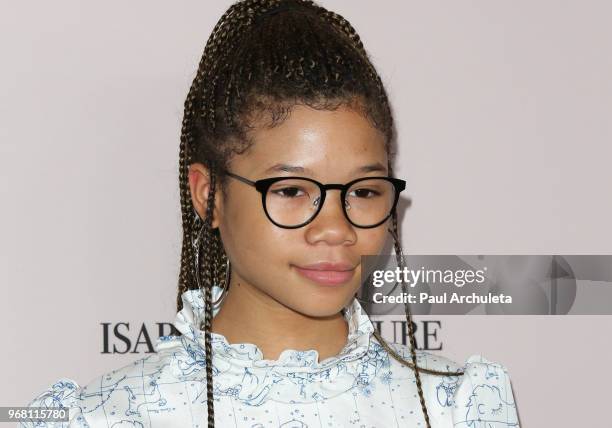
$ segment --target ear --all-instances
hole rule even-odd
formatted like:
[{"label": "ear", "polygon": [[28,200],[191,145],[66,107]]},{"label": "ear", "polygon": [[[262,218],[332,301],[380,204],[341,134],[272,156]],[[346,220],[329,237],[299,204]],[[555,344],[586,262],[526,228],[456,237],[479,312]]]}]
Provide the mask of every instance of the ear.
[{"label": "ear", "polygon": [[[201,219],[205,219],[207,203],[210,190],[210,174],[208,168],[204,165],[200,163],[194,163],[189,166],[188,177],[192,203],[194,207]],[[215,200],[213,212],[212,227],[213,229],[219,226],[222,211],[221,207],[222,199],[220,194],[221,190],[217,180],[215,191]]]}]

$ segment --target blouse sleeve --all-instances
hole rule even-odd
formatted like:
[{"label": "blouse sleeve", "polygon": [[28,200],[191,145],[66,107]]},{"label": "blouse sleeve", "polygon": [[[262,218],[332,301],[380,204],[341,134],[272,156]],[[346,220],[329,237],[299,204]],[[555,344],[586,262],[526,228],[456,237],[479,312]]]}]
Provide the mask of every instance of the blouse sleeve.
[{"label": "blouse sleeve", "polygon": [[55,408],[67,408],[69,414],[68,421],[60,422],[21,422],[19,426],[25,428],[30,428],[34,427],[43,428],[90,428],[84,418],[77,400],[80,390],[79,385],[73,380],[66,378],[62,378],[56,382],[32,400],[27,406],[30,407]]},{"label": "blouse sleeve", "polygon": [[468,358],[463,368],[464,374],[454,394],[454,404],[452,413],[453,419],[453,426],[459,428],[465,427],[476,428],[497,428],[520,427],[517,410],[508,373],[504,366],[487,360],[479,355],[473,355]]}]

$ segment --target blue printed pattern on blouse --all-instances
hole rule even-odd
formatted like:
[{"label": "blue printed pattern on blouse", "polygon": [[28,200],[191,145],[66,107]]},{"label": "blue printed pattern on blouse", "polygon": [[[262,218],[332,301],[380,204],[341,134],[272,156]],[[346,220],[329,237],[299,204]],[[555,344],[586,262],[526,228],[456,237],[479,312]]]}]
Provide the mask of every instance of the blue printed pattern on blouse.
[{"label": "blue printed pattern on blouse", "polygon": [[[349,327],[347,344],[339,354],[320,361],[317,350],[298,351],[290,349],[283,351],[277,360],[264,360],[261,350],[253,343],[230,344],[223,335],[212,332],[215,423],[217,427],[286,428],[355,427],[360,428],[425,427],[413,371],[390,356],[372,335],[374,327],[357,300],[353,299],[343,312]],[[204,332],[199,329],[204,312],[204,302],[200,290],[188,290],[182,295],[183,309],[176,315],[175,326],[183,335],[160,337],[156,343],[156,353],[98,377],[83,387],[68,378],[61,379],[31,401],[30,406],[69,408],[70,421],[62,423],[21,424],[25,427],[207,427],[207,402],[204,342]],[[420,375],[432,427],[506,428],[520,426],[508,373],[504,367],[477,355],[472,356],[461,366],[448,359],[417,350],[417,363],[422,367],[448,371],[464,370],[463,376]],[[411,361],[409,347],[390,343],[394,350],[406,360]],[[215,286],[212,299],[217,299],[221,290]]]}]

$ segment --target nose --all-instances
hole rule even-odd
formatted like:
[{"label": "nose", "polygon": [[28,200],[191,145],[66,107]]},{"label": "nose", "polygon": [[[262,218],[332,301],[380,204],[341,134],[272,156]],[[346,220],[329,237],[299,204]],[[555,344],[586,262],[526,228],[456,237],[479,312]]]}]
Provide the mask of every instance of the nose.
[{"label": "nose", "polygon": [[319,212],[313,221],[306,226],[306,239],[311,244],[315,244],[321,241],[325,242],[330,245],[334,245],[351,244],[355,242],[357,236],[353,226],[348,220],[345,215],[341,204],[340,195],[340,190],[333,189],[327,191],[327,195]]}]

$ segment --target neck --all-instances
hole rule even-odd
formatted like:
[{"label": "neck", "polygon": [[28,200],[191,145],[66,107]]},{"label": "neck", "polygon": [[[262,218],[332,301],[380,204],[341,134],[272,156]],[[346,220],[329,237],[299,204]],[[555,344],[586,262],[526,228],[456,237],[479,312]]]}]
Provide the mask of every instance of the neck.
[{"label": "neck", "polygon": [[283,350],[290,349],[301,351],[316,350],[319,356],[319,362],[329,357],[338,355],[347,342],[348,325],[341,312],[327,317],[311,317],[295,311],[252,286],[241,281],[231,283],[219,311],[213,319],[211,328],[213,332],[225,336],[229,344],[242,343],[251,343],[259,347],[265,360],[277,360]]}]

